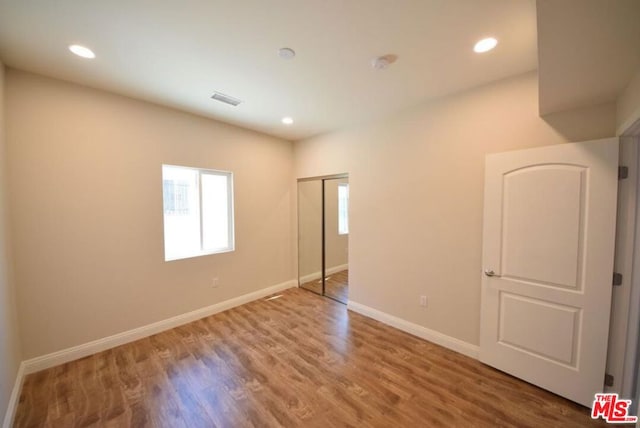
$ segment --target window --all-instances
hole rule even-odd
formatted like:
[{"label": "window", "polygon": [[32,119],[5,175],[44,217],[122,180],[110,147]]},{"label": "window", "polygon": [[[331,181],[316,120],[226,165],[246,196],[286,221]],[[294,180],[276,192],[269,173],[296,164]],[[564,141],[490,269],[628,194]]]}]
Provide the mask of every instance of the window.
[{"label": "window", "polygon": [[349,196],[349,183],[343,183],[338,185],[338,234],[343,235],[349,233],[348,214]]},{"label": "window", "polygon": [[162,165],[163,189],[164,231],[165,261],[180,259],[234,250],[233,201],[233,174],[228,172],[167,165]]}]

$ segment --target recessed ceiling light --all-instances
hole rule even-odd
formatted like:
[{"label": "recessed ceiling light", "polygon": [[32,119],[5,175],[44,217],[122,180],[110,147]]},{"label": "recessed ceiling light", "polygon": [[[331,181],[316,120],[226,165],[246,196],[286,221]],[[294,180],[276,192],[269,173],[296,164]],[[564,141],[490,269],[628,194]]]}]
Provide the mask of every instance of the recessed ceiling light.
[{"label": "recessed ceiling light", "polygon": [[290,117],[286,117],[282,118],[282,123],[286,125],[290,125],[293,124],[293,119]]},{"label": "recessed ceiling light", "polygon": [[79,45],[69,45],[69,50],[76,55],[84,58],[91,59],[95,58],[95,56],[96,56],[92,50],[86,47]]},{"label": "recessed ceiling light", "polygon": [[491,50],[496,47],[496,46],[498,42],[495,38],[490,37],[481,40],[476,43],[473,49],[476,53],[483,53]]},{"label": "recessed ceiling light", "polygon": [[295,51],[292,49],[287,47],[283,47],[278,50],[278,55],[283,59],[291,59],[295,57],[296,55]]}]

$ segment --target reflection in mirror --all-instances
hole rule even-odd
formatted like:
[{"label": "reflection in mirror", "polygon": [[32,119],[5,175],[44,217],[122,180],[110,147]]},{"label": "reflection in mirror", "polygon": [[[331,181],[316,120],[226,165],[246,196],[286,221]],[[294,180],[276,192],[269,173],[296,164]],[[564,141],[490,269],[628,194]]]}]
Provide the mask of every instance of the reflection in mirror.
[{"label": "reflection in mirror", "polygon": [[325,295],[344,303],[348,303],[348,244],[349,234],[348,213],[349,191],[348,178],[324,179],[324,195],[325,249]]},{"label": "reflection in mirror", "polygon": [[319,294],[323,295],[322,279],[322,179],[312,181],[298,181],[298,232],[299,236],[298,249],[298,261],[299,283],[301,287]]}]

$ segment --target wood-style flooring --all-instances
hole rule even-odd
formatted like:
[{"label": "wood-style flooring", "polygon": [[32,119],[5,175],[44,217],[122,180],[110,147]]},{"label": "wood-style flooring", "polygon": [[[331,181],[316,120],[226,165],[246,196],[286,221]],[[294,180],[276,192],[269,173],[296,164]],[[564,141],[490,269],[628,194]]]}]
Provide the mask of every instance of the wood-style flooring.
[{"label": "wood-style flooring", "polygon": [[[325,295],[333,298],[343,303],[348,303],[348,270],[344,270],[327,276],[325,282]],[[316,280],[302,284],[301,287],[314,292],[318,294],[322,294],[322,284],[321,280]]]},{"label": "wood-style flooring", "polygon": [[21,395],[15,423],[16,427],[345,427],[569,427],[606,426],[604,422],[591,420],[587,409],[458,354],[347,310],[346,306],[303,290],[291,289],[277,299],[256,301],[174,329],[73,362],[27,376]]}]

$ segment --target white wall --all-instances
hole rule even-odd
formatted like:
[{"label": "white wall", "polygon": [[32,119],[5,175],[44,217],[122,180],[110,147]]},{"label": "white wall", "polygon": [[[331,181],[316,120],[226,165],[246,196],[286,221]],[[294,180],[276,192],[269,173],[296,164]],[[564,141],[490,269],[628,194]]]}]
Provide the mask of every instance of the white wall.
[{"label": "white wall", "polygon": [[630,81],[625,89],[620,95],[617,100],[617,113],[616,117],[617,133],[621,134],[627,130],[636,121],[640,119],[640,71],[638,71]]},{"label": "white wall", "polygon": [[20,345],[18,335],[18,327],[15,306],[14,286],[10,263],[11,255],[9,240],[7,193],[6,145],[5,134],[6,123],[4,119],[5,115],[4,90],[5,86],[5,67],[0,62],[0,424],[4,420],[5,414],[16,377],[21,358]]},{"label": "white wall", "polygon": [[[597,116],[591,110],[585,113],[589,120],[579,120],[580,114],[554,118],[553,126],[538,116],[537,73],[530,73],[429,103],[383,120],[299,142],[294,145],[296,178],[349,172],[350,192],[350,300],[382,311],[472,344],[479,343],[479,326],[484,157],[488,153],[562,143],[574,135],[586,140],[615,135],[615,105],[601,106]],[[429,297],[429,306],[425,311],[418,304],[421,293]]]},{"label": "white wall", "polygon": [[[292,143],[156,105],[11,69],[7,72],[7,138],[11,192],[12,224],[19,321],[25,359],[31,358],[138,327],[293,279],[292,225]],[[168,262],[163,261],[162,163],[234,171],[236,248],[234,252]],[[213,276],[219,277],[219,288],[210,288]]]}]

